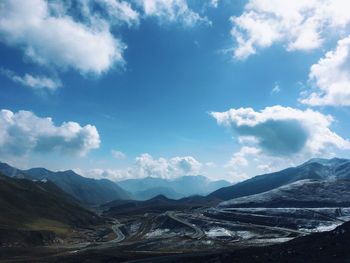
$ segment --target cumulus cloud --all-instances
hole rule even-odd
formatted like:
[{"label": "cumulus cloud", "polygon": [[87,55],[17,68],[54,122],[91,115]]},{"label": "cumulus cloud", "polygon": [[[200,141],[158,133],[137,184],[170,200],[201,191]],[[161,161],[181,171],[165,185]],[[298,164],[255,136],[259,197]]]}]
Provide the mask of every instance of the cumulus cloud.
[{"label": "cumulus cloud", "polygon": [[20,111],[16,113],[4,109],[0,111],[0,125],[1,129],[0,134],[0,154],[4,155],[17,156],[33,152],[40,153],[45,153],[58,151],[65,153],[70,153],[84,155],[90,151],[90,150],[98,148],[100,144],[100,140],[98,132],[95,126],[90,125],[82,126],[75,122],[65,122],[58,126],[54,124],[51,118],[42,118],[29,111]]},{"label": "cumulus cloud", "polygon": [[318,89],[300,100],[302,101],[300,102],[314,106],[325,105],[341,106],[340,105],[350,106],[350,36],[338,41],[337,47],[333,50],[326,53],[324,57],[319,60],[318,63],[314,64],[311,68],[308,81]]},{"label": "cumulus cloud", "polygon": [[251,156],[251,155],[255,156],[260,153],[260,150],[259,149],[254,147],[244,146],[238,152],[234,153],[232,157],[226,166],[229,167],[234,168],[240,166],[247,166],[249,163],[247,159],[247,156]]},{"label": "cumulus cloud", "polygon": [[126,156],[123,152],[116,150],[112,150],[111,152],[112,156],[116,159],[122,159],[126,158]]},{"label": "cumulus cloud", "polygon": [[[210,24],[212,23],[205,17],[200,16],[199,14],[190,9],[188,5],[186,0],[136,0],[135,2],[143,9],[143,13],[147,16],[159,18],[160,22],[173,22],[177,21],[182,23],[183,25],[191,27],[199,23]],[[215,4],[215,1],[212,2]]]},{"label": "cumulus cloud", "polygon": [[[219,125],[229,127],[236,133],[237,137],[252,138],[251,143],[263,153],[270,156],[287,157],[303,156],[305,158],[312,156],[327,154],[336,149],[350,149],[350,142],[332,131],[330,127],[334,120],[332,116],[323,114],[319,112],[309,109],[303,110],[280,106],[272,106],[264,109],[258,112],[250,108],[231,109],[225,112],[212,112],[211,114],[217,121]],[[247,140],[237,140],[243,142]]]},{"label": "cumulus cloud", "polygon": [[227,172],[231,177],[231,181],[239,182],[257,174],[275,171],[291,166],[297,165],[312,157],[329,157],[334,156],[337,150],[350,150],[350,141],[340,136],[331,130],[331,126],[334,120],[332,116],[323,114],[310,109],[304,110],[280,106],[272,106],[259,111],[249,108],[243,108],[233,109],[223,112],[212,112],[211,114],[216,120],[219,125],[229,128],[234,132],[236,141],[241,147],[231,158],[226,164]]},{"label": "cumulus cloud", "polygon": [[346,11],[350,9],[350,2],[342,0],[304,0],[294,1],[266,0],[250,0],[246,5],[243,13],[239,16],[231,17],[232,27],[231,34],[237,44],[234,50],[234,56],[238,59],[244,59],[253,54],[259,49],[268,47],[275,43],[280,43],[284,44],[287,50],[311,50],[320,47],[323,43],[326,36],[333,32],[343,33],[350,21],[350,13]]},{"label": "cumulus cloud", "polygon": [[63,14],[55,15],[46,1],[42,0],[29,0],[25,1],[15,0],[5,0],[0,3],[0,41],[5,43],[10,46],[21,48],[27,57],[40,64],[51,64],[63,68],[73,68],[83,73],[94,73],[99,74],[108,70],[116,63],[123,63],[123,52],[126,46],[118,39],[114,38],[109,29],[109,25],[102,20],[98,20],[93,24],[86,24],[75,21],[71,15]]},{"label": "cumulus cloud", "polygon": [[0,72],[3,76],[4,75],[13,81],[22,85],[25,86],[35,89],[42,89],[55,90],[60,87],[62,86],[62,85],[61,81],[57,79],[53,79],[45,76],[34,76],[30,74],[25,74],[23,77],[16,74],[12,71],[1,68],[0,67]]},{"label": "cumulus cloud", "polygon": [[[68,1],[26,0],[5,0],[0,2],[0,41],[8,45],[22,50],[26,58],[40,65],[57,67],[61,69],[74,69],[83,74],[89,73],[100,74],[109,70],[116,65],[121,66],[125,64],[123,56],[126,46],[121,40],[112,33],[123,24],[130,26],[138,25],[142,17],[155,17],[162,22],[178,22],[190,27],[200,23],[210,24],[209,20],[191,9],[186,0],[135,0],[131,1],[115,0],[86,0],[74,2]],[[216,6],[217,1],[211,1],[211,6]],[[35,77],[28,75],[27,79]]]},{"label": "cumulus cloud", "polygon": [[200,171],[203,165],[193,157],[189,156],[168,158],[162,158],[155,159],[149,153],[144,153],[137,157],[133,166],[125,169],[99,169],[84,170],[78,169],[79,173],[85,176],[98,179],[105,178],[116,181],[121,180],[133,178],[140,178],[151,177],[169,179],[175,178],[180,176],[193,175],[197,175]]},{"label": "cumulus cloud", "polygon": [[199,171],[202,166],[203,165],[194,158],[190,156],[180,157],[174,157],[170,159],[163,158],[155,159],[149,154],[146,153],[136,158],[136,167],[134,173],[138,175],[138,177],[146,177],[148,176],[164,178],[170,178],[178,176],[189,175],[193,175],[199,172]]}]

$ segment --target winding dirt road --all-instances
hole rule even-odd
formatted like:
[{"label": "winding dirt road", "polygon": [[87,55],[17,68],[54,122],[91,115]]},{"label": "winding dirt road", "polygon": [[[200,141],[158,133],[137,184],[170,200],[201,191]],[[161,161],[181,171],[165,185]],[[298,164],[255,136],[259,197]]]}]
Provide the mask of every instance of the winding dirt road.
[{"label": "winding dirt road", "polygon": [[178,217],[176,215],[174,211],[168,211],[164,213],[170,218],[193,229],[194,231],[194,232],[191,236],[191,238],[195,239],[199,239],[203,237],[205,234],[203,230],[202,230],[198,227],[197,226],[186,221],[185,220]]}]

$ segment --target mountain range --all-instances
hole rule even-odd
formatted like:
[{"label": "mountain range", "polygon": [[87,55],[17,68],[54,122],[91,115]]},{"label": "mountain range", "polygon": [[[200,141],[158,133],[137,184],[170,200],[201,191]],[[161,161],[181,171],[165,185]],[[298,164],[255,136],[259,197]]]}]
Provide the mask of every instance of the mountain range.
[{"label": "mountain range", "polygon": [[[332,159],[312,159],[299,166],[286,169],[278,172],[261,175],[237,184],[219,189],[205,196],[193,195],[194,192],[203,194],[222,185],[226,186],[230,183],[223,181],[211,181],[203,176],[186,176],[171,180],[148,177],[143,179],[132,179],[119,182],[120,186],[110,180],[96,180],[83,177],[72,171],[54,172],[41,168],[35,168],[27,170],[20,170],[0,162],[0,247],[7,247],[18,243],[22,246],[45,245],[55,242],[56,237],[65,236],[73,230],[78,228],[91,229],[95,226],[105,223],[104,219],[80,205],[98,205],[103,211],[102,215],[111,218],[119,218],[125,216],[132,218],[147,218],[149,214],[163,214],[169,211],[179,211],[191,213],[199,208],[205,209],[209,207],[225,208],[245,207],[275,207],[279,208],[288,207],[350,207],[350,160],[334,158]],[[147,196],[147,190],[152,194],[163,191],[178,196],[177,200],[171,199],[165,195],[157,195],[147,200],[128,200],[136,193],[142,193]],[[286,247],[299,249],[298,244],[290,242]],[[344,229],[348,231],[349,223]],[[130,192],[124,191],[123,186]],[[180,196],[192,195],[184,198]]]},{"label": "mountain range", "polygon": [[206,195],[215,190],[230,185],[230,183],[224,180],[212,181],[206,177],[201,175],[191,176],[183,176],[172,180],[150,177],[139,179],[130,179],[118,182],[114,182],[107,179],[97,179],[87,178],[80,175],[71,170],[54,172],[43,168],[34,168],[26,170],[18,169],[0,161],[0,172],[5,175],[14,178],[24,178],[38,181],[47,180],[55,184],[61,189],[72,196],[82,204],[86,206],[96,206],[116,200],[147,200],[159,195],[163,195],[170,199],[179,199],[190,196],[197,195]]},{"label": "mountain range", "polygon": [[146,200],[154,197],[160,194],[172,199],[178,199],[194,195],[206,195],[220,188],[229,186],[231,184],[225,180],[211,181],[207,177],[199,175],[194,176],[184,176],[173,179],[166,179],[150,177],[139,179],[130,179],[117,182],[121,187],[132,194],[138,200]]},{"label": "mountain range", "polygon": [[221,203],[219,207],[272,207],[276,208],[287,207],[350,207],[350,180],[310,180],[300,180],[277,188],[266,192],[232,199]]},{"label": "mountain range", "polygon": [[71,170],[55,172],[42,168],[34,168],[27,170],[21,170],[13,167],[5,163],[0,163],[0,172],[7,176],[17,178],[24,178],[32,180],[48,180],[52,182],[64,191],[74,197],[81,203],[89,206],[94,205],[98,205],[109,202],[116,199],[131,199],[131,195],[112,181],[105,179],[98,180],[84,177],[79,175]]},{"label": "mountain range", "polygon": [[201,196],[194,196],[183,198],[176,200],[170,199],[163,195],[158,195],[150,199],[144,201],[132,200],[116,200],[108,203],[101,206],[104,211],[104,215],[111,216],[126,215],[124,214],[130,215],[132,214],[135,215],[139,214],[143,215],[146,213],[164,213],[171,210],[179,210],[183,211],[197,208],[202,207],[209,207],[217,205],[221,201],[214,198],[210,198]]},{"label": "mountain range", "polygon": [[[291,185],[289,188],[282,188],[270,193],[280,197],[282,195],[289,189],[289,199],[293,193],[295,197],[300,199],[300,187],[304,187],[308,187],[308,191],[311,191],[309,197],[314,193],[318,192],[318,197],[322,196],[321,190],[312,190],[309,188],[328,188],[331,192],[333,188],[339,185],[335,182],[346,181],[341,184],[347,189],[347,181],[350,180],[350,160],[344,159],[334,158],[332,159],[312,159],[299,166],[285,169],[281,171],[257,176],[247,180],[228,187],[221,188],[213,192],[208,196],[218,198],[222,200],[228,200],[246,196],[259,194],[303,180],[306,185],[303,186],[303,183]],[[270,194],[266,194],[253,197],[254,199],[265,198]],[[323,181],[331,181],[328,183],[319,183]],[[340,195],[343,189],[338,189]]]}]

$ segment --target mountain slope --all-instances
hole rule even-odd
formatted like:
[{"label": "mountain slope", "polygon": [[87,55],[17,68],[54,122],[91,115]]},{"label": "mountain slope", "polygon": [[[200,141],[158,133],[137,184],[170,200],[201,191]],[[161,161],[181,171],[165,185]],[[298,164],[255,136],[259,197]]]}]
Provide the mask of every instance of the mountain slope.
[{"label": "mountain slope", "polygon": [[[144,200],[150,198],[159,194],[163,194],[169,198],[180,198],[193,195],[205,195],[220,188],[230,185],[230,183],[226,181],[222,180],[218,181],[212,181],[205,177],[200,175],[196,176],[183,176],[172,180],[166,179],[149,177],[140,179],[130,179],[118,182],[121,187],[139,197],[140,200]],[[145,196],[148,198],[141,198],[138,192],[153,192],[152,195]],[[168,192],[164,191],[166,188]],[[158,192],[156,191],[158,188]]]},{"label": "mountain slope", "polygon": [[162,195],[168,197],[166,198],[175,199],[179,199],[183,196],[182,195],[174,191],[172,188],[159,186],[160,187],[147,188],[146,190],[140,191],[133,193],[133,197],[137,200],[147,200],[152,198],[158,195]]},{"label": "mountain slope", "polygon": [[73,226],[86,226],[101,220],[95,214],[81,207],[75,199],[50,182],[35,182],[25,179],[16,179],[0,175],[0,205],[1,209],[0,218],[0,226],[11,226],[16,224],[21,225],[34,219],[39,218],[54,220]]},{"label": "mountain slope", "polygon": [[52,172],[42,168],[35,168],[27,170],[23,171],[27,178],[38,180],[46,179],[51,181],[63,190],[78,199],[81,203],[91,205],[96,205],[108,202],[117,199],[129,199],[130,195],[115,183],[106,179],[97,180],[81,176],[70,170],[61,172]]},{"label": "mountain slope", "polygon": [[237,198],[220,203],[219,207],[342,207],[350,205],[350,180],[301,180],[263,193]]},{"label": "mountain slope", "polygon": [[[42,181],[35,182],[25,179],[14,179],[0,174],[0,233],[0,243],[4,242],[5,238],[7,241],[13,233],[19,237],[22,230],[25,235],[29,233],[25,231],[44,231],[53,232],[57,234],[62,234],[67,232],[76,227],[88,227],[95,224],[101,223],[103,220],[93,213],[81,207],[75,199],[64,192],[54,184],[48,181]],[[5,237],[4,233],[7,233]]]},{"label": "mountain slope", "polygon": [[163,213],[170,210],[186,210],[201,207],[208,207],[217,205],[220,201],[218,199],[200,196],[193,196],[184,198],[177,200],[170,199],[161,194],[150,199],[145,201],[127,200],[116,200],[106,204],[101,207],[105,210],[104,214],[108,216],[116,216],[124,214],[135,214],[156,213]]},{"label": "mountain slope", "polygon": [[350,160],[334,158],[332,159],[313,159],[297,167],[289,168],[278,172],[257,176],[237,184],[217,190],[210,194],[209,196],[218,198],[224,200],[229,200],[235,198],[256,194],[268,191],[279,187],[285,185],[302,180],[308,179],[313,180],[322,180],[334,178],[347,180],[350,179]]},{"label": "mountain slope", "polygon": [[[295,263],[299,262],[318,263],[325,263],[334,262],[341,263],[350,262],[350,252],[349,248],[350,236],[350,221],[329,232],[316,233],[302,237],[300,237],[284,243],[270,246],[264,246],[244,248],[227,251],[223,251],[199,254],[184,254],[173,258],[173,260],[158,260],[158,262],[196,263],[200,263],[204,262],[209,263],[233,263],[252,263],[261,262],[278,263],[282,262]],[[148,262],[146,260],[139,262]]]},{"label": "mountain slope", "polygon": [[70,170],[66,171],[55,172],[42,168],[35,168],[27,170],[20,170],[3,163],[0,163],[0,172],[10,177],[25,178],[32,180],[42,180],[47,179],[55,184],[64,191],[74,197],[83,204],[88,205],[97,205],[117,199],[130,199],[130,195],[115,183],[106,179],[97,180],[81,176]]}]

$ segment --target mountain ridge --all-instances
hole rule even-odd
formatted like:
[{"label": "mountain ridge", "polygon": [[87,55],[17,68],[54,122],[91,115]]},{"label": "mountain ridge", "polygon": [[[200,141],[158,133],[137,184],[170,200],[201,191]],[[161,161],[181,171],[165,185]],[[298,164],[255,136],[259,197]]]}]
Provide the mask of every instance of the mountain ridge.
[{"label": "mountain ridge", "polygon": [[[206,195],[210,193],[219,188],[230,185],[230,183],[224,180],[220,180],[212,181],[208,178],[202,175],[189,175],[171,179],[165,179],[153,177],[149,177],[138,179],[128,179],[117,182],[121,187],[130,192],[139,200],[146,200],[151,198],[156,195],[161,194],[165,194],[168,198],[179,199],[194,195]],[[142,195],[140,195],[140,188],[143,192],[151,190],[155,188],[163,189],[168,189],[168,192],[155,192],[148,195],[147,194],[147,198],[142,198]]]},{"label": "mountain ridge", "polygon": [[131,195],[114,182],[106,179],[100,179],[100,180],[84,177],[71,170],[54,172],[44,168],[33,168],[26,170],[21,170],[4,163],[0,163],[0,172],[10,177],[20,178],[24,178],[32,180],[42,180],[47,179],[55,184],[64,191],[73,196],[80,202],[85,205],[97,205],[117,199],[130,199]]},{"label": "mountain ridge", "polygon": [[252,178],[236,184],[216,190],[208,195],[209,196],[218,198],[224,200],[228,200],[240,197],[266,192],[271,190],[297,181],[306,179],[317,180],[323,180],[332,178],[350,180],[350,160],[338,158],[333,158],[331,159],[312,159],[298,166],[287,168],[283,170],[271,173],[256,176]]},{"label": "mountain ridge", "polygon": [[348,207],[350,204],[350,180],[314,180],[304,179],[306,180],[301,180],[273,189],[269,191],[253,195],[245,196],[236,198],[220,203],[218,207],[228,207],[232,208],[235,207],[255,207],[253,208],[262,207],[266,208],[297,207]]}]

